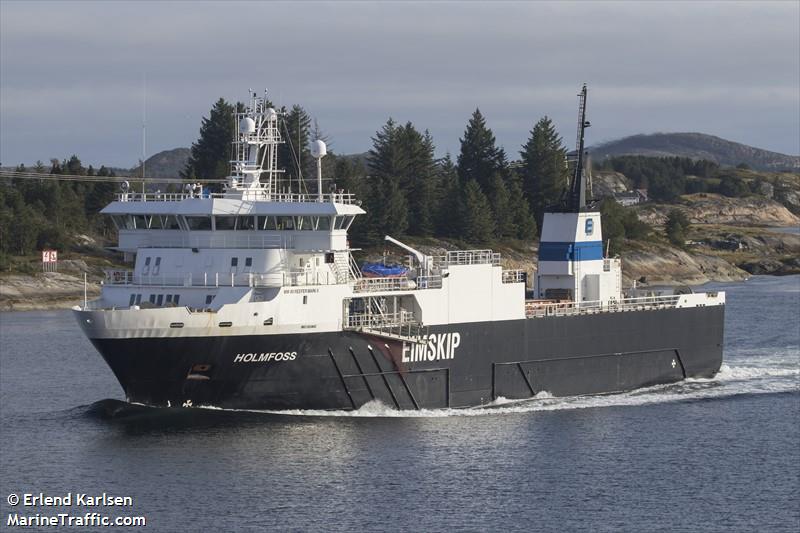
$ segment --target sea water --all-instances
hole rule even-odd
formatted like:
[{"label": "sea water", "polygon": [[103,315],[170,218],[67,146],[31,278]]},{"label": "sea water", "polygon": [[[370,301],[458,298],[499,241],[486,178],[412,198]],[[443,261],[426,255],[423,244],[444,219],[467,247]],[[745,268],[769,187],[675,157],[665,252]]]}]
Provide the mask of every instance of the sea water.
[{"label": "sea water", "polygon": [[[212,408],[156,409],[126,404],[115,378],[66,311],[0,314],[0,529],[16,530],[7,523],[11,515],[88,515],[146,517],[146,528],[126,527],[125,531],[572,531],[799,531],[800,519],[800,277],[756,277],[741,283],[708,286],[727,291],[725,361],[718,376],[600,397],[553,398],[544,393],[527,402],[498,401],[488,408],[398,412],[374,402],[355,412],[283,412],[227,411]],[[10,505],[11,496],[72,497],[71,506]],[[85,499],[102,497],[133,503],[120,506],[86,506]]]}]

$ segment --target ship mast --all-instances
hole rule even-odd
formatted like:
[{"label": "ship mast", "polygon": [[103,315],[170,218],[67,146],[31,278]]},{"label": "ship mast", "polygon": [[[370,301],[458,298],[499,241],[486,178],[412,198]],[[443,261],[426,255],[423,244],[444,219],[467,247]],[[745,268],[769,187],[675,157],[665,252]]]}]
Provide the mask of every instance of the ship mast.
[{"label": "ship mast", "polygon": [[567,198],[564,206],[566,212],[578,212],[582,210],[586,207],[586,187],[584,169],[584,139],[585,129],[590,126],[590,122],[586,120],[587,85],[584,83],[579,94],[578,125],[576,145],[576,158]]},{"label": "ship mast", "polygon": [[278,169],[277,148],[282,141],[278,125],[278,113],[272,108],[267,106],[266,90],[263,97],[251,92],[250,101],[243,112],[236,113],[236,135],[233,144],[233,157],[231,161],[231,175],[228,181],[228,190],[240,190],[244,196],[255,196],[261,199],[269,200],[278,193],[279,175],[283,171]]}]

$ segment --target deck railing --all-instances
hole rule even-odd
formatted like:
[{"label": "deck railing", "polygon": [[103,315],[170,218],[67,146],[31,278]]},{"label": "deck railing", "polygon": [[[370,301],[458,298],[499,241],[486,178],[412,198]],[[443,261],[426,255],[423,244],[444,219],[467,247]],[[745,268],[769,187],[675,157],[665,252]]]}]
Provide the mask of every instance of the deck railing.
[{"label": "deck railing", "polygon": [[502,270],[502,283],[518,283],[525,282],[525,278],[526,274],[524,270],[520,269],[514,270]]},{"label": "deck railing", "polygon": [[678,295],[654,296],[622,299],[605,302],[601,301],[571,302],[527,301],[525,305],[526,318],[583,315],[605,312],[619,312],[664,309],[676,307],[680,298],[679,294]]},{"label": "deck railing", "polygon": [[[290,235],[285,236],[277,235],[253,235],[243,231],[239,234],[235,233],[205,234],[158,235],[137,233],[131,236],[137,239],[138,248],[180,248],[223,249],[227,248],[248,249],[294,249],[294,238]],[[126,236],[123,229],[120,236]]]},{"label": "deck railing", "polygon": [[[169,202],[182,201],[187,199],[232,198],[244,197],[248,200],[295,203],[302,202],[319,202],[318,194],[280,193],[269,193],[265,190],[257,189],[237,189],[222,193],[205,193],[201,195],[186,192],[176,193],[146,192],[125,192],[116,194],[116,200],[120,202]],[[346,192],[323,194],[323,202],[330,202],[342,204],[356,204],[357,201],[354,194]]]},{"label": "deck railing", "polygon": [[368,328],[372,329],[388,327],[398,327],[416,324],[414,317],[413,312],[402,310],[394,313],[365,313],[351,314],[347,316],[347,320],[346,327],[350,329]]},{"label": "deck railing", "polygon": [[433,256],[434,268],[441,268],[453,265],[464,265],[485,264],[500,265],[500,254],[488,249],[482,250],[464,250],[450,251],[443,255]]},{"label": "deck railing", "polygon": [[442,287],[442,277],[439,275],[432,275],[428,276],[419,276],[414,280],[404,277],[390,277],[368,278],[362,278],[355,280],[354,287],[354,292],[360,293],[369,292],[402,291],[421,289],[436,289]]},{"label": "deck railing", "polygon": [[224,272],[213,272],[170,274],[146,275],[136,274],[132,271],[122,270],[108,270],[103,284],[117,286],[151,286],[174,287],[277,287],[317,285],[332,285],[337,283],[335,275],[331,272],[311,272],[303,270],[298,270],[270,273],[262,273],[248,272],[244,273]]}]

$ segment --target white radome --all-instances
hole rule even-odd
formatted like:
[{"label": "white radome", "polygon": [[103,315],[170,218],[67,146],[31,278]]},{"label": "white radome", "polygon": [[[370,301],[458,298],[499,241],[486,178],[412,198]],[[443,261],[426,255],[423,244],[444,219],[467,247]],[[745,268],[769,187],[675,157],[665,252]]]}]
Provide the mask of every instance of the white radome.
[{"label": "white radome", "polygon": [[239,127],[241,134],[251,134],[255,132],[255,121],[249,117],[244,117],[240,122]]},{"label": "white radome", "polygon": [[265,112],[267,119],[271,121],[277,119],[277,112],[272,108],[268,108]]},{"label": "white radome", "polygon": [[327,154],[327,149],[326,145],[323,141],[318,139],[312,142],[310,148],[311,154],[313,158],[319,159],[323,157]]}]

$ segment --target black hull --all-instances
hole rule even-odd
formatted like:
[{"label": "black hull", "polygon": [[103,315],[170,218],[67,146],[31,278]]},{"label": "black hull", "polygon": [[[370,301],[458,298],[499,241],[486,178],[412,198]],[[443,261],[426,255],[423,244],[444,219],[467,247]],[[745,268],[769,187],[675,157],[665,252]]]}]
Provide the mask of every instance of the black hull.
[{"label": "black hull", "polygon": [[[555,396],[566,396],[618,392],[695,377],[711,377],[721,368],[724,306],[715,306],[464,324],[430,327],[442,347],[431,346],[432,360],[412,361],[414,348],[399,341],[352,332],[249,336],[162,338],[91,339],[117,377],[130,401],[153,405],[185,405],[248,409],[355,409],[374,399],[400,409],[464,407],[486,404],[499,397],[525,399],[545,391]],[[458,332],[460,343],[445,334]]]}]

